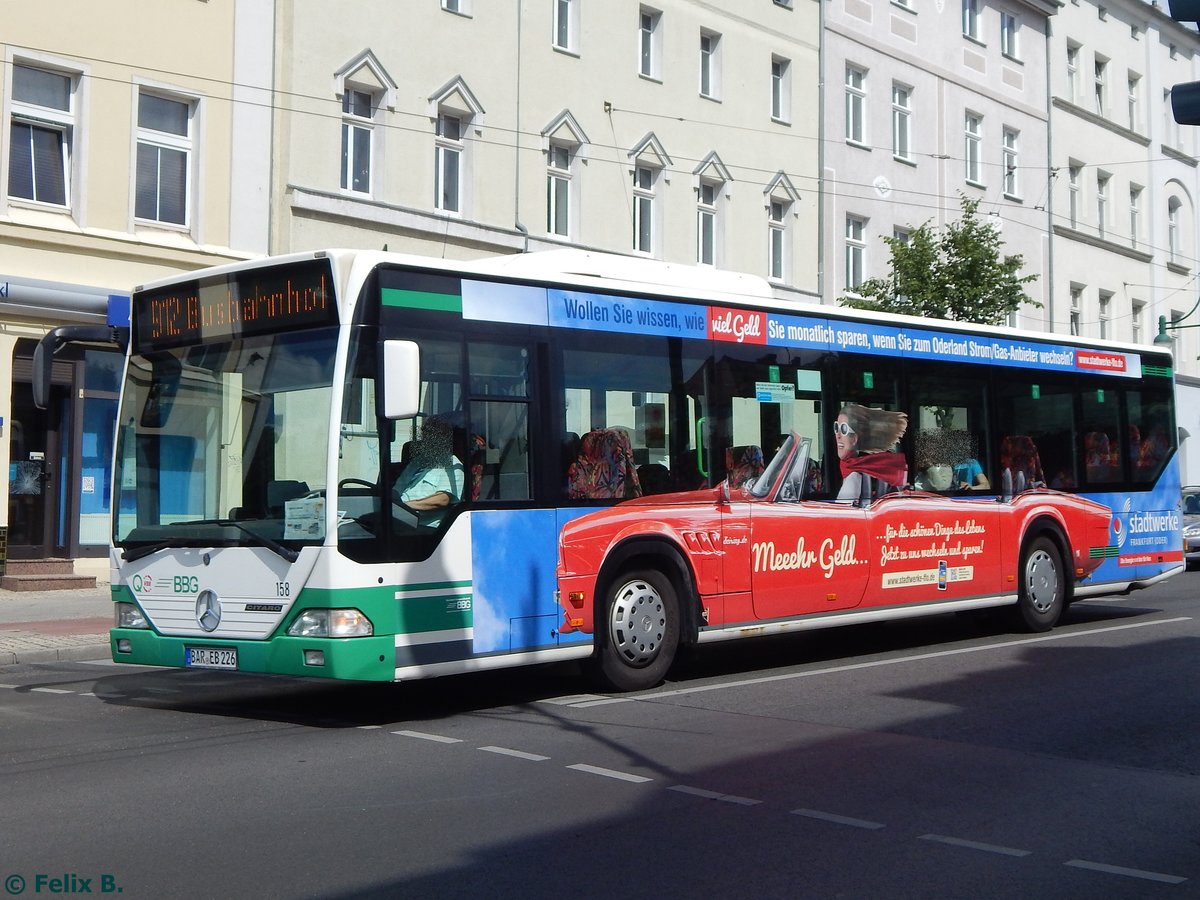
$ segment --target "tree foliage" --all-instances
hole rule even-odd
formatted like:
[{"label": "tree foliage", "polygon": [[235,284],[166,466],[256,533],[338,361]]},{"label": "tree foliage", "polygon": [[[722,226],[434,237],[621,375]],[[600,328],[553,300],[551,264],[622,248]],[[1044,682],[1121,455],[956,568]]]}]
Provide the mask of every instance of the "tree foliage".
[{"label": "tree foliage", "polygon": [[861,309],[985,324],[1001,324],[1024,303],[1039,308],[1040,303],[1026,295],[1023,285],[1036,280],[1037,274],[1020,275],[1024,260],[1020,254],[1001,256],[1002,242],[998,229],[977,216],[979,201],[963,196],[960,201],[962,216],[958,222],[949,224],[938,234],[928,221],[912,232],[907,238],[883,237],[892,254],[892,271],[889,277],[867,279],[856,290],[858,296],[840,298],[843,305]]}]

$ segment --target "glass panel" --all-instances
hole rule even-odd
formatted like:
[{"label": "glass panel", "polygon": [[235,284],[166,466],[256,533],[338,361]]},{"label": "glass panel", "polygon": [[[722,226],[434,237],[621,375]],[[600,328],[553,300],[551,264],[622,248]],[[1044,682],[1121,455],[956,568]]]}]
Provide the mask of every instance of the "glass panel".
[{"label": "glass panel", "polygon": [[529,445],[529,406],[525,403],[499,402],[472,402],[471,407],[471,432],[467,437],[465,452],[470,500],[527,500],[531,495]]},{"label": "glass panel", "polygon": [[470,393],[477,395],[516,397],[528,397],[528,381],[529,354],[525,347],[496,344],[474,343],[469,346],[470,378]]},{"label": "glass panel", "polygon": [[181,136],[188,136],[189,116],[189,104],[148,94],[140,94],[139,98],[138,113],[138,127]]},{"label": "glass panel", "polygon": [[70,111],[71,77],[21,65],[13,65],[13,99],[23,102],[64,111]]}]

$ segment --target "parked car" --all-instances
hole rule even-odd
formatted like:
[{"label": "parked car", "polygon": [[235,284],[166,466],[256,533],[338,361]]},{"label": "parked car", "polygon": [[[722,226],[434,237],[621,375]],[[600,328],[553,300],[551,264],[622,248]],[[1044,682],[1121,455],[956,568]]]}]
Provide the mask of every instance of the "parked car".
[{"label": "parked car", "polygon": [[1183,488],[1183,530],[1185,561],[1188,569],[1200,566],[1200,486],[1188,486]]}]

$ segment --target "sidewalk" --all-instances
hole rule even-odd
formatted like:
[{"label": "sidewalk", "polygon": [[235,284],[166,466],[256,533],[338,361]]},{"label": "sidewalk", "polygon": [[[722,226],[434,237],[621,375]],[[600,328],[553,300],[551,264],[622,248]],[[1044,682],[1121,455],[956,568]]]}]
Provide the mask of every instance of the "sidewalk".
[{"label": "sidewalk", "polygon": [[113,621],[109,585],[101,582],[94,590],[16,591],[0,590],[0,667],[17,664],[71,660],[106,659],[110,656],[108,633]]}]

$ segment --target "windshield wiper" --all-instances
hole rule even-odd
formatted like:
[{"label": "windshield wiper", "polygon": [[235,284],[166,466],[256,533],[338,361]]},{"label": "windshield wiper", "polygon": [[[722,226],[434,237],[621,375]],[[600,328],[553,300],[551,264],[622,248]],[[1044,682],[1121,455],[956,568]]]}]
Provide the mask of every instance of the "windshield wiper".
[{"label": "windshield wiper", "polygon": [[[254,542],[273,551],[290,563],[298,560],[299,552],[290,548],[271,538],[253,531],[241,522],[231,519],[208,519],[188,522],[174,523],[182,526],[215,525],[221,527],[234,527],[254,540]],[[163,541],[123,551],[123,557],[127,562],[131,562],[163,549],[175,546],[173,541]]]}]

